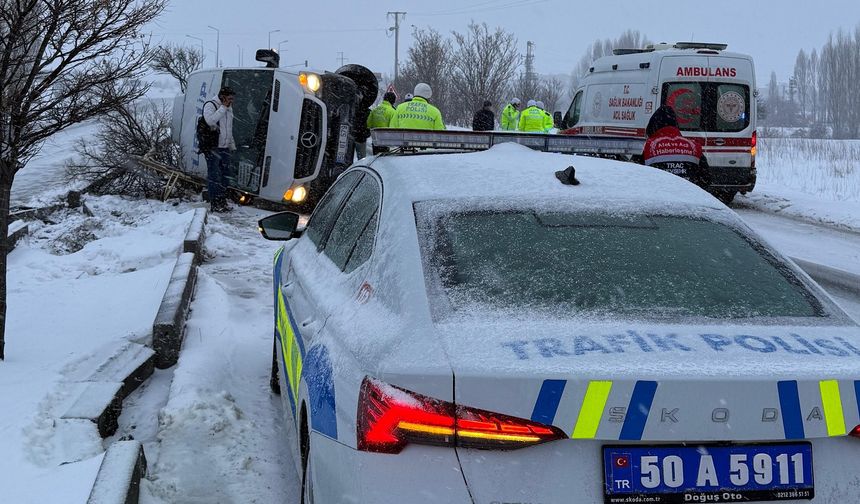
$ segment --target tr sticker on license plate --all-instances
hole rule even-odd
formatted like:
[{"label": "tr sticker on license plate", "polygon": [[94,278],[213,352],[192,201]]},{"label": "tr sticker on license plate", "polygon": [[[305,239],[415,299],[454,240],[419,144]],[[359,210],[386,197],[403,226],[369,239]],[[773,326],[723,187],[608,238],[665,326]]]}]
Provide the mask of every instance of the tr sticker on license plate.
[{"label": "tr sticker on license plate", "polygon": [[673,446],[603,446],[604,478],[604,500],[606,504],[653,503],[660,504],[799,500],[808,500],[814,497],[811,444],[807,443],[782,443],[776,444]]}]

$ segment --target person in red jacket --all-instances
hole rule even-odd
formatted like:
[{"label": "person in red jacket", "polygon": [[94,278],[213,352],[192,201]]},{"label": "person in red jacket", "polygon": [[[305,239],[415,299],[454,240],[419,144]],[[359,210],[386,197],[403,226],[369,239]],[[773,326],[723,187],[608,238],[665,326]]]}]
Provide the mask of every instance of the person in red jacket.
[{"label": "person in red jacket", "polygon": [[646,129],[647,138],[643,152],[643,160],[646,165],[658,168],[686,179],[705,189],[710,183],[709,171],[700,145],[693,140],[684,137],[678,127],[678,122],[674,109],[664,105],[657,109],[652,116]]}]

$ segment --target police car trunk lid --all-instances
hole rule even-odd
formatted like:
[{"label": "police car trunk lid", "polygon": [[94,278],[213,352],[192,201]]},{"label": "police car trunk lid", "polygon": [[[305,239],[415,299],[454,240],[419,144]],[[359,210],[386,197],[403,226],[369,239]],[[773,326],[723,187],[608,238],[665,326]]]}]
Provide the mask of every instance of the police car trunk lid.
[{"label": "police car trunk lid", "polygon": [[860,423],[858,400],[860,393],[860,338],[856,327],[737,326],[628,326],[617,324],[572,325],[568,322],[468,322],[437,325],[455,374],[455,403],[557,426],[572,438],[614,441],[761,441],[843,436]]}]

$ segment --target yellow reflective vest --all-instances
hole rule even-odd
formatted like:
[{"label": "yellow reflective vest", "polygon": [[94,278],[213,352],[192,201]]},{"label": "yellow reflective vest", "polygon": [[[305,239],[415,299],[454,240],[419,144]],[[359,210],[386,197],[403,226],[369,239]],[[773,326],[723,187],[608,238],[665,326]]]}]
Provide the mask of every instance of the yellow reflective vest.
[{"label": "yellow reflective vest", "polygon": [[544,131],[549,132],[553,127],[554,129],[554,120],[552,116],[548,111],[544,110],[545,118]]},{"label": "yellow reflective vest", "polygon": [[389,125],[392,128],[431,130],[444,130],[445,128],[441,113],[436,107],[428,103],[424,98],[416,96],[411,101],[402,103],[397,107]]},{"label": "yellow reflective vest", "polygon": [[520,113],[512,104],[508,104],[503,110],[501,114],[501,129],[507,131],[515,131],[518,127],[518,122],[520,117]]},{"label": "yellow reflective vest", "polygon": [[546,112],[536,106],[532,106],[525,109],[520,116],[518,130],[525,132],[546,132]]},{"label": "yellow reflective vest", "polygon": [[391,119],[395,113],[395,110],[392,104],[385,100],[383,100],[379,105],[372,110],[367,119],[366,125],[369,129],[380,128],[388,128],[390,124]]}]

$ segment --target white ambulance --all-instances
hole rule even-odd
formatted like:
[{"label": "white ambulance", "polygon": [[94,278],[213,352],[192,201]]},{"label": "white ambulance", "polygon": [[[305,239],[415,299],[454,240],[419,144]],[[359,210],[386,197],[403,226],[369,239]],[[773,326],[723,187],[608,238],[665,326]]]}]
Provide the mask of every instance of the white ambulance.
[{"label": "white ambulance", "polygon": [[755,158],[756,142],[755,74],[753,60],[749,55],[727,52],[725,44],[685,42],[673,44],[657,44],[641,49],[618,49],[613,55],[598,59],[582,78],[571,105],[564,118],[562,134],[601,137],[645,138],[646,127],[653,112],[662,104],[674,107],[682,133],[701,145],[712,175],[711,192],[725,201],[731,201],[737,192],[746,193],[754,188],[756,180]]},{"label": "white ambulance", "polygon": [[232,155],[228,177],[231,188],[241,195],[244,201],[257,198],[277,203],[312,204],[321,196],[338,175],[352,163],[355,154],[352,131],[356,108],[369,105],[375,100],[378,86],[375,76],[367,69],[359,65],[346,65],[334,73],[301,71],[278,68],[277,54],[272,51],[262,50],[257,53],[257,60],[268,63],[268,67],[250,68],[220,68],[200,70],[189,75],[185,93],[175,98],[172,121],[172,137],[181,145],[183,153],[182,170],[200,179],[207,179],[206,157],[197,151],[196,125],[204,104],[215,96],[221,87],[228,86],[235,90],[233,134],[238,149]]}]

